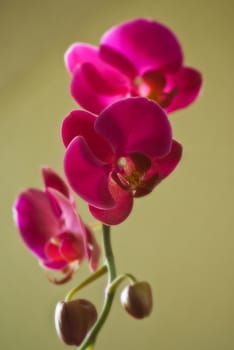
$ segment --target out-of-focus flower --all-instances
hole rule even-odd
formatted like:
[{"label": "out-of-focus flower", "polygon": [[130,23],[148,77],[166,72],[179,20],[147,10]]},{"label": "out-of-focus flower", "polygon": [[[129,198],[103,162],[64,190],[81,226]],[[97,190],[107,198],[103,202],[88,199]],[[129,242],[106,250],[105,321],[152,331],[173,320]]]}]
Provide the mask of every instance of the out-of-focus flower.
[{"label": "out-of-focus flower", "polygon": [[69,188],[56,172],[49,168],[43,168],[42,173],[45,187],[44,191],[32,188],[26,190],[20,193],[14,204],[14,219],[24,242],[29,249],[39,260],[44,267],[55,270],[61,270],[65,275],[64,281],[70,277],[84,259],[87,258],[92,270],[96,270],[99,261],[100,251],[97,243],[91,231],[82,221],[75,208],[75,203]]},{"label": "out-of-focus flower", "polygon": [[150,285],[146,282],[135,282],[134,284],[126,286],[124,290],[123,290],[121,294],[120,299],[122,305],[129,314],[135,318],[140,319],[144,318],[150,315],[151,312],[153,307],[153,302],[152,293]]},{"label": "out-of-focus flower", "polygon": [[83,299],[77,299],[66,302],[61,302],[57,303],[55,313],[55,325],[57,333],[59,337],[65,344],[70,345],[74,345],[79,346],[82,342],[90,329],[93,325],[97,319],[97,312],[95,307],[90,301]]},{"label": "out-of-focus flower", "polygon": [[165,112],[155,103],[147,99],[139,97],[132,97],[115,102],[104,110],[98,117],[86,111],[79,110],[71,112],[64,120],[62,128],[62,135],[64,143],[67,148],[65,155],[64,167],[69,183],[79,196],[89,203],[89,208],[93,216],[104,223],[110,225],[118,224],[127,218],[132,209],[133,203],[133,198],[143,196],[151,192],[158,183],[172,172],[181,158],[182,148],[178,142],[172,140],[171,128]]},{"label": "out-of-focus flower", "polygon": [[101,39],[99,48],[82,42],[74,44],[65,53],[65,64],[72,76],[71,87],[71,93],[75,100],[85,109],[97,114],[104,108],[113,102],[125,97],[134,96],[140,96],[152,99],[162,106],[168,113],[190,105],[196,98],[201,88],[202,78],[198,70],[183,65],[183,55],[181,46],[173,32],[164,25],[152,20],[141,18],[123,23],[113,27],[106,32]]}]

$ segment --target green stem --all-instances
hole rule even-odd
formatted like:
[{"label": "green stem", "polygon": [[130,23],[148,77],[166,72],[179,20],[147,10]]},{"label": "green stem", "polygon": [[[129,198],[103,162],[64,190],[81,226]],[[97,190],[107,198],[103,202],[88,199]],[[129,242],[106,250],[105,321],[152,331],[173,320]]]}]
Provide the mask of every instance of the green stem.
[{"label": "green stem", "polygon": [[105,261],[107,268],[109,276],[109,281],[107,282],[111,283],[116,277],[116,271],[113,253],[111,243],[110,226],[104,225],[103,226],[103,239],[104,251]]},{"label": "green stem", "polygon": [[86,349],[87,350],[93,350],[94,348],[93,349],[93,344],[89,345]]},{"label": "green stem", "polygon": [[113,280],[111,284],[109,284],[108,292],[111,293],[121,284],[121,282],[127,279],[129,279],[130,283],[133,284],[137,282],[136,278],[131,274],[130,273],[126,273],[126,274],[119,275],[115,280]]},{"label": "green stem", "polygon": [[65,299],[65,301],[70,301],[77,292],[89,284],[97,279],[103,275],[107,272],[107,268],[106,265],[104,265],[101,267],[94,273],[81,283],[70,291],[66,296]]},{"label": "green stem", "polygon": [[104,324],[109,314],[113,301],[115,293],[115,289],[109,291],[109,285],[115,280],[116,276],[116,271],[113,253],[112,251],[110,233],[110,226],[103,225],[103,244],[105,261],[104,262],[107,269],[108,275],[108,282],[106,290],[104,303],[103,308],[100,315],[98,319],[86,337],[79,350],[88,350],[90,346],[94,344],[97,336],[99,332]]}]

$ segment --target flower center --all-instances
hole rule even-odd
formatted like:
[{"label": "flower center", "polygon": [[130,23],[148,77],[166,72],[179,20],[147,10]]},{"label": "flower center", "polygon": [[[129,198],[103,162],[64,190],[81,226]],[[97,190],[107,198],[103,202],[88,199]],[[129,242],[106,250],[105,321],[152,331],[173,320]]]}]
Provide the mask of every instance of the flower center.
[{"label": "flower center", "polygon": [[131,192],[133,197],[141,197],[146,195],[150,193],[153,189],[160,181],[159,174],[155,171],[154,166],[151,159],[140,153],[132,153],[127,156],[118,158],[116,162],[116,165],[113,169],[111,175],[111,180],[121,187],[125,191]]},{"label": "flower center", "polygon": [[70,232],[65,232],[53,237],[48,241],[46,245],[45,250],[47,257],[53,261],[65,261],[69,263],[73,261],[78,261],[80,262],[84,257],[84,245],[82,237],[77,235]]},{"label": "flower center", "polygon": [[136,153],[126,157],[119,157],[116,163],[116,167],[112,174],[113,179],[115,180],[120,187],[126,190],[135,192],[137,188],[141,185],[144,179],[145,174],[149,167],[151,163],[149,159],[142,155]]},{"label": "flower center", "polygon": [[176,96],[178,92],[178,88],[176,87],[169,89],[166,88],[166,78],[161,72],[157,71],[146,72],[142,77],[138,76],[137,75],[133,81],[133,88],[132,95],[134,96],[139,95],[143,97],[146,97],[155,101],[163,108],[167,107],[171,103],[172,99]]},{"label": "flower center", "polygon": [[148,96],[150,92],[150,88],[147,83],[146,83],[142,77],[138,76],[136,76],[133,81],[133,89],[132,94],[133,96],[137,96],[148,97]]},{"label": "flower center", "polygon": [[133,170],[131,174],[126,176],[125,177],[125,178],[129,184],[129,185],[131,188],[133,190],[137,188],[141,182],[142,176],[143,175],[138,172],[140,171],[134,170]]}]

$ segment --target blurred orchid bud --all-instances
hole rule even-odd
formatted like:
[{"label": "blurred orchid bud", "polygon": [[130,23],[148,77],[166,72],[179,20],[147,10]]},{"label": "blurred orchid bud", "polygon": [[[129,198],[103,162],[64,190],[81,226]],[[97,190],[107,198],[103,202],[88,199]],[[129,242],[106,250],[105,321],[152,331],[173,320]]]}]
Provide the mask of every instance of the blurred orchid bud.
[{"label": "blurred orchid bud", "polygon": [[134,284],[130,285],[129,285],[122,291],[120,299],[122,305],[129,314],[135,318],[140,319],[144,318],[150,315],[153,306],[152,293],[150,285],[146,282],[136,282]]},{"label": "blurred orchid bud", "polygon": [[95,307],[92,303],[87,300],[81,299],[76,299],[68,302],[62,301],[58,302],[56,306],[55,313],[55,325],[57,333],[59,337],[65,344],[70,345],[74,345],[79,346],[82,342],[90,329],[93,325],[97,319],[97,312]]}]

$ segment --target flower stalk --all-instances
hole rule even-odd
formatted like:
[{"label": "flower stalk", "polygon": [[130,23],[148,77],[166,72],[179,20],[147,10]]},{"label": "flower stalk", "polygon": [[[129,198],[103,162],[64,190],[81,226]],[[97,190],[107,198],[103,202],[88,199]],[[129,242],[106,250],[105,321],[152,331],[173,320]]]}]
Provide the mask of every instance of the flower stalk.
[{"label": "flower stalk", "polygon": [[108,293],[112,293],[113,291],[117,289],[117,288],[121,283],[123,281],[127,279],[129,280],[131,285],[137,282],[136,278],[131,274],[127,273],[125,274],[119,275],[116,279],[112,281],[113,282],[109,285],[108,289]]},{"label": "flower stalk", "polygon": [[108,288],[115,279],[116,277],[116,270],[114,258],[111,243],[110,226],[103,225],[103,237],[104,259],[104,265],[106,266],[108,275],[108,281],[105,296],[103,307],[100,315],[98,319],[88,334],[86,338],[80,348],[80,350],[85,350],[92,349],[95,343],[98,334],[105,322],[109,314],[113,301],[116,289],[110,289]]},{"label": "flower stalk", "polygon": [[69,301],[73,298],[75,294],[86,286],[88,285],[103,275],[107,272],[107,268],[106,265],[102,265],[97,271],[91,275],[81,283],[70,291],[66,296],[65,299],[65,301]]}]

